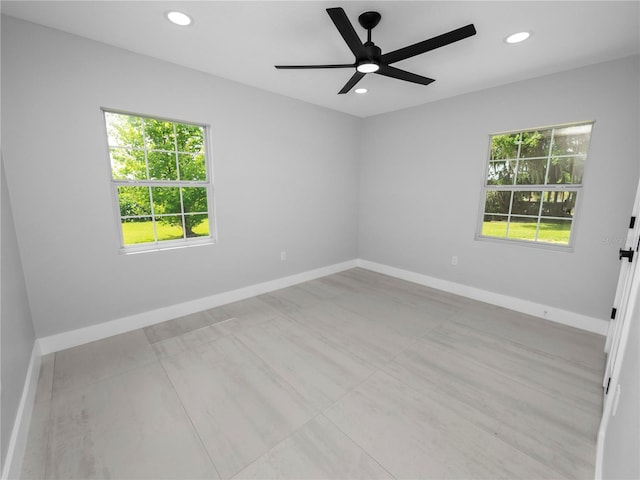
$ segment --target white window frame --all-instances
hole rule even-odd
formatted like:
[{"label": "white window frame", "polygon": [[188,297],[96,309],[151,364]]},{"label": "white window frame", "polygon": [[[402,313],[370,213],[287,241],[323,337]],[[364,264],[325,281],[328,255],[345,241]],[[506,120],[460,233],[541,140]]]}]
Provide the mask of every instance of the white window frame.
[{"label": "white window frame", "polygon": [[[491,159],[492,137],[502,135],[510,135],[540,130],[551,130],[552,139],[550,143],[550,150],[553,143],[553,137],[555,130],[586,125],[591,125],[590,135],[592,135],[595,121],[585,121],[522,129],[493,133],[488,136],[488,147],[483,172],[481,193],[478,219],[475,236],[476,240],[517,245],[568,252],[572,252],[574,248],[576,227],[580,216],[587,162],[591,143],[591,139],[586,153],[580,155],[585,157],[585,168],[582,178],[582,184],[547,184],[549,168],[552,156],[550,151],[545,157],[530,157],[523,160],[547,159],[545,174],[545,184],[516,184],[517,174],[514,175],[514,183],[510,185],[489,185],[487,177]],[[484,219],[485,215],[508,216],[507,235],[512,216],[511,211],[514,197],[512,194],[508,214],[485,213],[486,196],[488,191],[530,192],[542,192],[543,197],[545,192],[575,192],[576,198],[573,217],[560,217],[542,216],[543,201],[541,197],[539,210],[535,217],[538,221],[535,240],[530,240],[490,236],[482,234]],[[552,220],[571,221],[569,241],[567,245],[553,242],[538,241],[539,225],[542,218]],[[560,157],[575,157],[577,154],[557,156]],[[508,161],[513,160],[520,161],[519,154],[516,159],[503,159]],[[514,218],[523,215],[514,214]],[[533,214],[527,217],[534,218]]]},{"label": "white window frame", "polygon": [[[109,176],[111,183],[112,202],[114,210],[114,217],[120,253],[129,254],[215,244],[217,236],[217,224],[215,214],[214,202],[213,171],[210,152],[210,125],[191,121],[186,121],[146,114],[135,113],[111,108],[101,107],[105,135],[106,155]],[[114,179],[111,158],[106,116],[107,113],[123,115],[172,123],[197,126],[203,128],[204,157],[206,180],[193,181],[179,180],[130,180]],[[122,219],[118,194],[118,188],[123,186],[136,187],[201,187],[206,189],[207,199],[207,217],[209,225],[209,236],[185,237],[181,239],[157,240],[156,219],[170,214],[155,214],[152,197],[150,201],[151,212],[149,216],[153,219],[154,242],[125,245],[122,227]],[[185,213],[182,208],[181,215],[183,223],[182,227],[184,233],[184,221]],[[147,160],[147,152],[145,144],[145,163]],[[182,190],[180,194],[182,204]],[[146,169],[150,168],[147,162]]]}]

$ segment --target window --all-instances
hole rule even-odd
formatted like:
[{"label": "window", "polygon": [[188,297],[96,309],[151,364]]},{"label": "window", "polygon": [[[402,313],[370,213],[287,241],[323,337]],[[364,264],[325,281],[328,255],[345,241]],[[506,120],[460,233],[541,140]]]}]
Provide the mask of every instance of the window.
[{"label": "window", "polygon": [[202,125],[134,115],[104,110],[115,207],[119,215],[121,247],[128,251],[143,250],[155,250],[161,248],[212,242],[212,189],[207,156],[207,127]]},{"label": "window", "polygon": [[499,239],[568,248],[573,245],[573,230],[576,207],[582,186],[585,165],[592,127],[593,123],[582,123],[491,135],[490,148],[482,196],[483,207],[478,227],[477,238]]}]

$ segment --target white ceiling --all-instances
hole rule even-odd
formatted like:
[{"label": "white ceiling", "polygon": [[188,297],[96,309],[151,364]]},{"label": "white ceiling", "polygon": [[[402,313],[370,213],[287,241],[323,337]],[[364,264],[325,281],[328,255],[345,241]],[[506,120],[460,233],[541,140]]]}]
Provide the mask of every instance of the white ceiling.
[{"label": "white ceiling", "polygon": [[[1,1],[2,13],[192,68],[249,85],[361,117],[387,112],[511,82],[640,53],[640,1],[494,1],[252,1]],[[369,89],[367,94],[336,95],[353,73],[347,69],[309,70],[275,70],[274,64],[305,64],[350,63],[355,60],[324,9],[342,6],[362,39],[366,40],[366,33],[357,22],[358,14],[373,9],[383,14],[381,22],[373,31],[373,40],[385,53],[471,23],[476,27],[478,35],[393,65],[437,80],[429,86],[417,85],[373,74],[368,75],[358,84]],[[163,14],[173,8],[191,15],[195,22],[190,27],[177,27],[166,20]],[[508,34],[523,30],[533,31],[532,37],[522,44],[508,45],[503,41]]]}]

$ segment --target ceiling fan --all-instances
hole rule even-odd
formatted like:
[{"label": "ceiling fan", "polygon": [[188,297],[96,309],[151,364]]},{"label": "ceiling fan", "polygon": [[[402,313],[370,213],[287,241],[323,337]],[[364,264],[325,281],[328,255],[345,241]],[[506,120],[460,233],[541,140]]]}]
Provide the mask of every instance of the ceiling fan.
[{"label": "ceiling fan", "polygon": [[355,62],[350,64],[308,65],[276,65],[275,69],[313,69],[336,68],[355,68],[356,72],[337,94],[344,94],[348,92],[368,73],[374,73],[418,84],[427,85],[436,80],[390,66],[391,64],[461,40],[476,34],[475,26],[471,24],[397,50],[383,54],[380,48],[371,41],[371,31],[381,20],[380,13],[373,11],[362,13],[358,18],[360,25],[367,30],[367,41],[363,44],[346,14],[342,8],[328,8],[327,12],[349,48],[355,57]]}]

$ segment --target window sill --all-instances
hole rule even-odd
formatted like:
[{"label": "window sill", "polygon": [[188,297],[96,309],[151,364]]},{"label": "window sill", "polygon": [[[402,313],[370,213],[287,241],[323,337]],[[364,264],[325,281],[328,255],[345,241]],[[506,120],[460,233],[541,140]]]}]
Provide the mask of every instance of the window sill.
[{"label": "window sill", "polygon": [[535,242],[524,240],[511,239],[485,236],[481,235],[476,235],[475,240],[484,242],[499,243],[508,245],[521,246],[567,253],[573,253],[574,249],[573,245],[566,245],[543,242]]},{"label": "window sill", "polygon": [[134,246],[122,247],[120,248],[119,253],[123,255],[133,255],[156,252],[206,246],[215,244],[215,240],[211,237],[203,239],[184,241],[168,241],[161,244],[142,244]]}]

